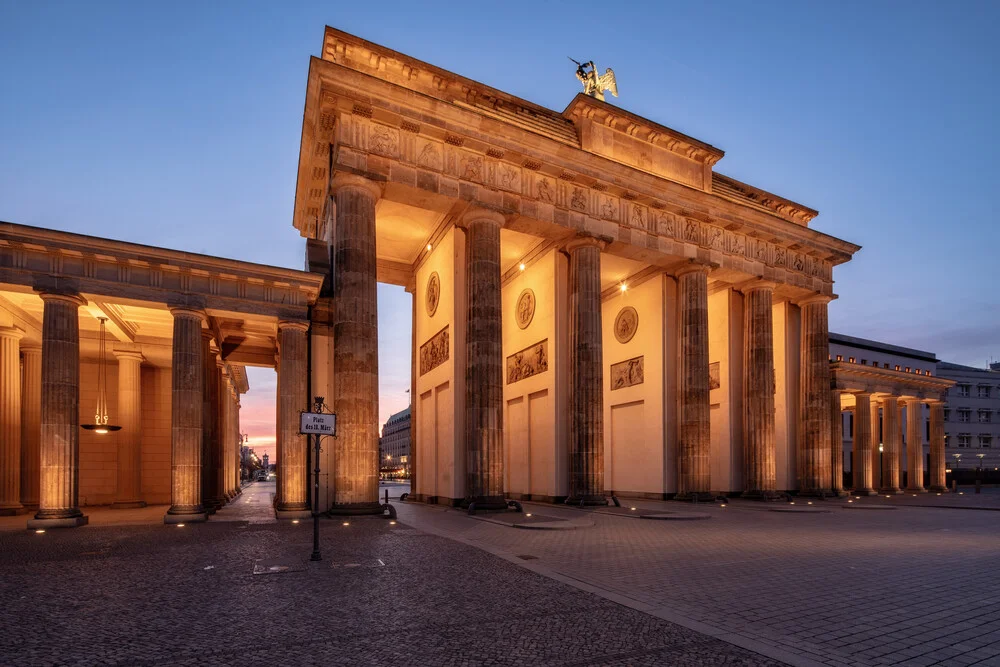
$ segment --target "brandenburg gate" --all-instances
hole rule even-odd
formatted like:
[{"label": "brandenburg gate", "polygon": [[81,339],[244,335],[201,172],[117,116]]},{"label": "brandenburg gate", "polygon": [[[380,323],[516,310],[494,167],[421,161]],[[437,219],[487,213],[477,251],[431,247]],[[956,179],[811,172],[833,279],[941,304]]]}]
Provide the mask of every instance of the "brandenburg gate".
[{"label": "brandenburg gate", "polygon": [[[886,375],[875,380],[829,360],[828,323],[834,267],[850,260],[859,247],[809,227],[817,211],[716,172],[724,151],[603,101],[604,90],[617,94],[612,71],[599,75],[592,62],[576,70],[585,88],[563,111],[553,111],[329,27],[319,56],[310,62],[292,224],[307,241],[304,272],[3,223],[0,230],[0,511],[31,512],[30,525],[81,525],[84,504],[170,503],[164,521],[199,521],[238,493],[239,395],[247,390],[245,366],[277,368],[278,517],[308,514],[306,438],[298,433],[298,415],[319,395],[338,416],[338,437],[323,444],[320,509],[340,513],[381,512],[378,495],[378,327],[376,283],[404,286],[412,296],[412,497],[430,503],[503,507],[509,498],[602,505],[609,494],[690,500],[726,493],[767,500],[787,491],[816,495],[841,492],[842,441],[834,434],[843,404],[865,409],[873,392],[936,404],[945,384]],[[80,430],[96,400],[122,430],[102,435]],[[111,374],[105,370],[97,325],[110,331]]]}]

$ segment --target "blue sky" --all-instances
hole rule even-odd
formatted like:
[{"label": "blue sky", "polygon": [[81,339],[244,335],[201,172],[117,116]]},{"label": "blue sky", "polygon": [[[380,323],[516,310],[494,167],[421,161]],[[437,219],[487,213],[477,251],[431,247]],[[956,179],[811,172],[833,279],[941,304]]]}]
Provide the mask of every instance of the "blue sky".
[{"label": "blue sky", "polygon": [[[331,25],[560,111],[579,89],[567,56],[615,69],[621,90],[617,105],[725,149],[717,170],[820,210],[813,227],[864,246],[853,262],[835,271],[837,300],[831,307],[831,328],[841,332],[929,350],[950,361],[979,365],[1000,354],[996,256],[1000,243],[996,212],[1000,48],[996,36],[1000,2],[888,2],[430,2],[173,2],[1,2],[0,12],[0,219],[301,269],[304,243],[290,225],[308,58],[319,53],[324,25]],[[385,326],[380,331],[383,414],[407,405],[409,332]],[[379,292],[381,321],[410,316],[409,295],[385,286]],[[260,390],[274,383],[270,371],[253,376]]]}]

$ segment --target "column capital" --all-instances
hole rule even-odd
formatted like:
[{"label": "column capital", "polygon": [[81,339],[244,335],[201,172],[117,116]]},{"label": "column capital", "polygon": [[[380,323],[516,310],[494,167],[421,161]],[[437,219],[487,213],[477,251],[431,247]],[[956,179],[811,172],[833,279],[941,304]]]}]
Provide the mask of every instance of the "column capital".
[{"label": "column capital", "polygon": [[168,309],[174,318],[181,318],[198,319],[203,323],[207,323],[207,315],[201,310],[189,307],[179,306],[173,306]]},{"label": "column capital", "polygon": [[77,293],[67,290],[60,290],[58,291],[41,291],[39,294],[43,301],[54,301],[67,303],[78,307],[87,305],[88,301]]},{"label": "column capital", "polygon": [[11,326],[0,326],[0,338],[5,338],[19,340],[24,336],[24,332],[19,328]]},{"label": "column capital", "polygon": [[137,350],[123,349],[113,349],[112,353],[119,361],[124,360],[135,360],[140,362],[144,361],[144,357],[141,351]]},{"label": "column capital", "polygon": [[473,205],[464,213],[456,224],[458,227],[467,228],[472,222],[481,221],[487,221],[492,222],[502,227],[504,226],[506,221],[504,217],[501,213],[479,206]]},{"label": "column capital", "polygon": [[745,283],[736,287],[736,290],[744,294],[748,293],[752,291],[763,290],[773,291],[777,286],[776,282],[758,278]]},{"label": "column capital", "polygon": [[42,351],[42,347],[40,344],[33,342],[25,342],[22,338],[22,342],[20,345],[20,349],[21,353],[26,355],[31,354],[35,354],[40,355]]},{"label": "column capital", "polygon": [[331,192],[335,194],[343,189],[356,189],[365,191],[377,200],[382,196],[382,188],[380,184],[363,176],[341,172],[334,174],[331,184]]},{"label": "column capital", "polygon": [[703,272],[706,276],[714,269],[718,268],[717,264],[702,261],[691,258],[688,262],[673,270],[670,274],[675,278],[679,278],[687,274],[697,272]]},{"label": "column capital", "polygon": [[280,320],[277,325],[277,329],[280,331],[285,329],[306,332],[309,330],[309,323],[305,321],[289,320]]},{"label": "column capital", "polygon": [[579,235],[568,241],[563,248],[564,252],[569,253],[579,248],[588,247],[595,247],[602,251],[607,248],[608,242],[595,236],[585,235]]},{"label": "column capital", "polygon": [[801,308],[808,305],[824,305],[829,303],[836,298],[834,295],[828,295],[816,293],[815,294],[811,294],[793,301],[793,303]]}]

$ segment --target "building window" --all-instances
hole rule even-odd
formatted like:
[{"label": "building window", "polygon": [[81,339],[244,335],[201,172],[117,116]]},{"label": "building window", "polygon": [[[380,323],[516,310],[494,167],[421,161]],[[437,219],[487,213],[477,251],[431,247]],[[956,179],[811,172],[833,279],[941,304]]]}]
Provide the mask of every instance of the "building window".
[{"label": "building window", "polygon": [[856,358],[854,357],[849,357],[849,363],[854,363],[856,362]]},{"label": "building window", "polygon": [[894,368],[895,371],[899,371],[900,369],[900,365],[895,365]]},{"label": "building window", "polygon": [[836,361],[840,362],[843,361],[843,355],[838,354],[837,356],[836,354]]},{"label": "building window", "polygon": [[951,419],[951,410],[946,408],[943,412],[943,417],[944,421],[950,421]]},{"label": "building window", "polygon": [[962,448],[966,448],[970,447],[971,435],[966,433],[967,434],[958,434],[958,447]]},{"label": "building window", "polygon": [[883,368],[885,369],[889,369],[890,368],[890,364],[886,362],[886,363],[883,364]]},{"label": "building window", "polygon": [[986,385],[978,385],[977,388],[977,394],[978,398],[990,398],[990,386]]},{"label": "building window", "polygon": [[861,359],[860,362],[861,365],[867,365],[867,360],[865,359]]},{"label": "building window", "polygon": [[986,409],[980,409],[978,412],[978,419],[979,423],[991,423],[992,415],[992,410]]},{"label": "building window", "polygon": [[946,434],[945,437],[945,447],[947,448],[951,446],[951,436]]},{"label": "building window", "polygon": [[967,423],[971,421],[971,410],[968,408],[960,408],[957,410],[958,416],[958,421],[960,422]]},{"label": "building window", "polygon": [[957,395],[960,397],[970,397],[970,391],[971,387],[967,384],[956,384]]},{"label": "building window", "polygon": [[992,436],[988,435],[978,435],[979,445],[980,448],[990,448],[992,443]]}]

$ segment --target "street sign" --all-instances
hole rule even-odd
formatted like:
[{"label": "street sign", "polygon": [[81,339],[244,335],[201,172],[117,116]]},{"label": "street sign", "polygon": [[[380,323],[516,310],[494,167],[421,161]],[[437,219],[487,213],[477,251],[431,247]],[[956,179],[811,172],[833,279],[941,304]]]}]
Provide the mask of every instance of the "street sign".
[{"label": "street sign", "polygon": [[300,434],[334,435],[336,426],[336,414],[331,414],[303,412],[300,415]]}]

